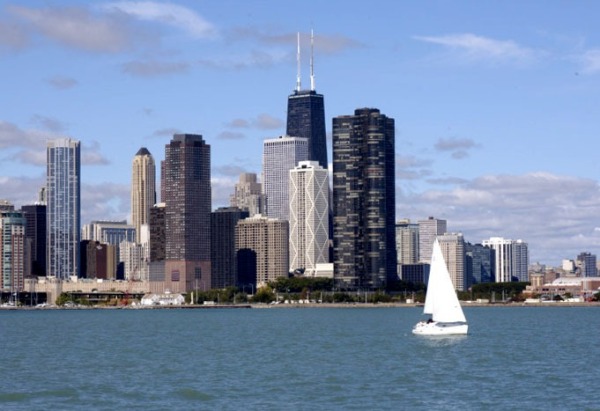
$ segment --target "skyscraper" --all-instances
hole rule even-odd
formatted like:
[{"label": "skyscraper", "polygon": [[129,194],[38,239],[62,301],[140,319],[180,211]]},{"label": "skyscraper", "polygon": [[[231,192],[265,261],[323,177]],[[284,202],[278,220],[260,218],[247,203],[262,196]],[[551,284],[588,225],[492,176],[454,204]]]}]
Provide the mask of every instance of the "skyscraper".
[{"label": "skyscraper", "polygon": [[23,205],[21,209],[26,219],[26,238],[31,244],[31,275],[36,276],[46,276],[46,220],[47,208],[45,203],[37,203],[32,205]]},{"label": "skyscraper", "polygon": [[333,119],[333,159],[334,277],[341,286],[378,288],[386,286],[387,281],[396,278],[395,208],[394,120],[380,113],[379,109],[365,108],[355,110],[354,115],[340,116]]},{"label": "skyscraper", "polygon": [[211,284],[213,288],[221,289],[232,286],[236,286],[238,283],[237,262],[235,244],[235,236],[236,224],[241,220],[249,216],[248,211],[235,207],[222,207],[211,213],[211,231],[212,235],[211,244],[211,271],[212,273]]},{"label": "skyscraper", "polygon": [[514,279],[518,281],[528,281],[528,276],[527,272],[528,266],[528,251],[527,244],[521,240],[516,241],[499,237],[492,237],[488,240],[484,240],[482,243],[483,246],[487,246],[494,250],[495,254],[495,265],[494,270],[496,282],[510,282]]},{"label": "skyscraper", "polygon": [[419,225],[414,223],[410,223],[410,220],[402,220],[396,223],[396,237],[397,259],[398,264],[415,264],[418,262],[419,246]]},{"label": "skyscraper", "polygon": [[289,188],[290,202],[290,256],[290,271],[303,268],[305,275],[313,275],[318,263],[327,263],[329,254],[329,238],[328,234],[329,220],[329,186],[328,171],[324,169],[315,161],[301,161],[290,173],[290,184]]},{"label": "skyscraper", "polygon": [[263,147],[263,191],[266,196],[267,207],[266,208],[266,215],[271,218],[275,218],[285,220],[289,220],[289,171],[293,169],[300,161],[306,161],[308,158],[308,139],[299,137],[281,136],[278,138],[265,140]]},{"label": "skyscraper", "polygon": [[172,140],[165,148],[164,173],[164,185],[166,209],[165,219],[166,241],[165,288],[173,292],[185,292],[197,289],[207,290],[211,288],[210,243],[211,186],[210,181],[210,147],[203,139],[201,135],[187,134],[175,134]]},{"label": "skyscraper", "polygon": [[434,242],[438,235],[443,235],[447,230],[447,224],[446,220],[437,219],[433,217],[429,217],[427,220],[418,221],[419,229],[419,261],[421,262],[430,263],[432,254]]},{"label": "skyscraper", "polygon": [[47,184],[46,188],[47,208],[47,275],[63,279],[79,275],[80,249],[80,153],[80,142],[69,138],[50,140],[47,145]]},{"label": "skyscraper", "polygon": [[234,193],[230,197],[230,203],[231,207],[237,207],[242,210],[248,211],[250,217],[258,214],[263,214],[266,204],[265,195],[262,191],[262,184],[257,182],[257,175],[254,173],[240,173],[239,181],[234,188]]},{"label": "skyscraper", "polygon": [[143,146],[133,158],[132,167],[131,194],[131,212],[132,224],[135,228],[136,232],[136,242],[141,243],[141,226],[149,223],[149,216],[150,210],[156,202],[156,196],[155,179],[156,171],[154,159],[149,151]]},{"label": "skyscraper", "polygon": [[437,237],[447,267],[455,290],[464,291],[466,282],[466,263],[465,242],[462,234],[447,233]]},{"label": "skyscraper", "polygon": [[326,139],[326,132],[323,95],[316,92],[315,87],[313,57],[313,42],[314,37],[311,32],[311,45],[310,74],[311,85],[310,90],[302,90],[301,86],[300,71],[300,43],[298,34],[298,49],[297,58],[298,68],[296,90],[288,97],[287,120],[286,134],[290,136],[303,137],[308,139],[308,160],[316,161],[326,170],[328,170]]},{"label": "skyscraper", "polygon": [[25,260],[26,256],[25,247],[25,233],[26,221],[23,212],[11,210],[0,211],[0,290],[11,291],[19,291],[23,289],[25,273]]}]

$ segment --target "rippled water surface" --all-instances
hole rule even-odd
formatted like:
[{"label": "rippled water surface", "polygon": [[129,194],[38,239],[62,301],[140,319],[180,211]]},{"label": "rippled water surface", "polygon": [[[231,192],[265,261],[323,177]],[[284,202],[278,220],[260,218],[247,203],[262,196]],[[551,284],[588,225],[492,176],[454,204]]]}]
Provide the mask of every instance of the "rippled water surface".
[{"label": "rippled water surface", "polygon": [[113,410],[117,409],[148,410],[241,410],[316,410],[414,409],[418,410],[543,409],[598,410],[600,308],[596,307],[472,307],[465,310],[471,328],[467,337],[419,337],[411,334],[411,328],[421,317],[419,308],[320,308],[274,309],[0,311],[0,410]]}]

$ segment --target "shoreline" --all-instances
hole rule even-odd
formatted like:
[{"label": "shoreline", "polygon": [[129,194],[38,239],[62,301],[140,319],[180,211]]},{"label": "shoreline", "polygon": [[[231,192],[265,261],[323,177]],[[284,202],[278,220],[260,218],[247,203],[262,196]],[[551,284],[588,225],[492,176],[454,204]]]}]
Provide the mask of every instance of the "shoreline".
[{"label": "shoreline", "polygon": [[[148,310],[179,309],[189,310],[198,309],[291,309],[314,308],[421,308],[424,304],[412,303],[414,304],[400,303],[315,303],[273,304],[260,304],[255,304],[183,305],[141,306],[142,305],[130,306],[86,306],[68,307],[48,306],[44,307],[26,306],[15,307],[13,306],[4,306],[0,307],[0,311],[35,311],[58,310]],[[466,303],[462,302],[461,307],[476,307],[480,308],[493,307],[578,307],[600,307],[600,302],[556,302],[484,303]]]}]

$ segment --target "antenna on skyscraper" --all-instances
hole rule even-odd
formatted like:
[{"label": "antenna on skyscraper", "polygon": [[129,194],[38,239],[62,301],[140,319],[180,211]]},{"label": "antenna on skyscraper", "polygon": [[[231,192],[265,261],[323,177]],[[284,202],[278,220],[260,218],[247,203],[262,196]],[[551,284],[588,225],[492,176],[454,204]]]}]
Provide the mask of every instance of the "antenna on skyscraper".
[{"label": "antenna on skyscraper", "polygon": [[314,46],[314,36],[313,29],[311,29],[311,46],[310,67],[310,75],[311,91],[315,91],[315,86],[314,67],[314,61],[313,57],[314,51],[313,52]]},{"label": "antenna on skyscraper", "polygon": [[300,34],[301,33],[297,32],[297,77],[296,90],[299,92],[301,89],[301,72],[300,51]]}]

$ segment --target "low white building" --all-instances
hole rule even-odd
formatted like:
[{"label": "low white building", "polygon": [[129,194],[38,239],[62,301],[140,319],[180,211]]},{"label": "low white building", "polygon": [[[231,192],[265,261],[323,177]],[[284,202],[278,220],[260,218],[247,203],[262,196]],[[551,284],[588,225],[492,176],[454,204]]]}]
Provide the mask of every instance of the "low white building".
[{"label": "low white building", "polygon": [[180,294],[163,293],[165,294],[146,294],[141,300],[141,305],[148,306],[154,306],[177,305],[183,305],[186,299]]}]

